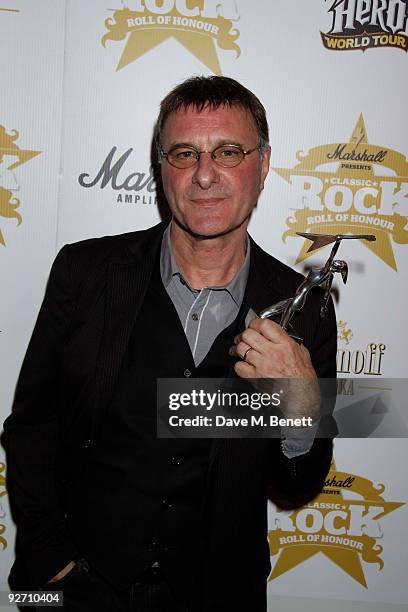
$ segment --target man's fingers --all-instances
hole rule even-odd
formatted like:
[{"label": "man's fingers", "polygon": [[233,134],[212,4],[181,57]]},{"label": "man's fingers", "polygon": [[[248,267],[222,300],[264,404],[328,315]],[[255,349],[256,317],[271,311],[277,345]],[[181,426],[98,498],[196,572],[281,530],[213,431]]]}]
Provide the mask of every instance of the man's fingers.
[{"label": "man's fingers", "polygon": [[235,372],[242,378],[256,378],[256,371],[255,367],[248,363],[243,361],[239,361],[235,363],[234,368]]},{"label": "man's fingers", "polygon": [[254,330],[248,328],[242,332],[242,333],[235,337],[234,341],[237,346],[241,342],[245,343],[249,346],[255,349],[259,352],[264,352],[267,350],[269,341],[262,335],[258,332]]},{"label": "man's fingers", "polygon": [[299,346],[299,353],[301,357],[303,364],[305,367],[309,367],[312,365],[309,350],[303,344]]},{"label": "man's fingers", "polygon": [[246,343],[241,341],[237,344],[232,346],[229,350],[229,355],[239,357],[241,360],[253,365],[253,359],[258,354],[256,350],[252,347]]},{"label": "man's fingers", "polygon": [[257,319],[251,322],[250,327],[235,337],[233,346],[229,351],[230,355],[236,357],[240,360],[234,367],[238,375],[244,378],[287,378],[312,379],[316,376],[308,349],[294,341],[279,325],[269,320]]},{"label": "man's fingers", "polygon": [[276,323],[269,319],[262,319],[259,318],[252,320],[247,330],[253,330],[257,332],[269,340],[276,343],[281,343],[287,341],[289,338],[288,334]]}]

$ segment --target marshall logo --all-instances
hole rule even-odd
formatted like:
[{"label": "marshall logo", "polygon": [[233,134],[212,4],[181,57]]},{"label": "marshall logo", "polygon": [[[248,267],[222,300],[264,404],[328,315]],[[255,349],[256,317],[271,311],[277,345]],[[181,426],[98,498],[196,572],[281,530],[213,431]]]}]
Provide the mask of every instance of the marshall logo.
[{"label": "marshall logo", "polygon": [[133,151],[132,147],[128,149],[114,161],[117,150],[115,145],[110,151],[98,171],[92,176],[88,173],[81,173],[78,178],[79,184],[85,188],[91,188],[99,185],[99,189],[104,189],[108,186],[115,191],[120,191],[115,197],[116,203],[143,204],[157,204],[157,199],[155,193],[154,177],[152,172],[148,173],[144,172],[132,172],[126,176],[123,169],[125,163]]},{"label": "marshall logo", "polygon": [[102,39],[102,46],[106,46],[107,41],[121,41],[127,39],[116,70],[120,70],[169,38],[174,38],[214,73],[222,74],[215,44],[222,49],[235,51],[237,58],[241,52],[236,42],[240,32],[232,27],[232,22],[239,18],[234,0],[135,0],[114,11],[113,16],[104,20],[107,31]]},{"label": "marshall logo", "polygon": [[360,50],[364,51],[369,48],[390,47],[395,47],[408,52],[408,9],[406,0],[330,0],[331,5],[328,10],[332,18],[332,25],[330,31],[325,33],[320,32],[323,44],[327,49],[339,51],[350,50]]},{"label": "marshall logo", "polygon": [[[307,232],[333,234],[375,234],[376,242],[360,241],[392,269],[397,270],[391,239],[398,244],[408,244],[408,232],[406,228],[408,211],[408,162],[403,154],[386,147],[368,143],[364,120],[361,114],[348,142],[337,143],[317,146],[311,149],[308,154],[297,152],[298,163],[293,169],[274,168],[275,172],[290,184],[291,199],[294,203],[294,214],[287,219],[288,230],[283,234],[283,241],[289,236],[299,238],[296,232]],[[313,254],[308,251],[308,240],[304,242],[297,259],[297,264]]]},{"label": "marshall logo", "polygon": [[[34,157],[40,154],[40,151],[26,150],[20,149],[15,142],[19,137],[18,130],[12,130],[8,134],[6,128],[0,125],[0,216],[9,219],[13,218],[17,220],[17,225],[22,224],[22,216],[17,210],[20,205],[20,200],[14,194],[19,191],[20,187],[16,176],[14,170]],[[6,245],[0,228],[0,245]]]},{"label": "marshall logo", "polygon": [[384,535],[379,521],[385,516],[404,505],[404,502],[386,501],[383,496],[385,488],[383,484],[376,485],[371,481],[361,476],[339,472],[333,464],[325,483],[322,493],[306,506],[294,511],[280,511],[273,504],[269,504],[269,544],[272,561],[272,570],[269,580],[275,579],[315,555],[321,553],[362,586],[367,588],[363,564],[377,564],[379,571],[383,569],[384,563],[380,555],[383,551]]}]

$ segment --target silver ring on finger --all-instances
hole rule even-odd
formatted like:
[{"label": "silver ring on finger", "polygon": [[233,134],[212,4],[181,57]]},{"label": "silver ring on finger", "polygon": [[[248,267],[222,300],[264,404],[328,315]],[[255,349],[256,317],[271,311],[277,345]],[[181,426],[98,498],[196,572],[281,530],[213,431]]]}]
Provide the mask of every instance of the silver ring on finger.
[{"label": "silver ring on finger", "polygon": [[250,346],[244,353],[243,358],[242,356],[243,361],[247,362],[248,363],[246,359],[246,357],[249,351],[253,350],[252,346],[251,348]]}]

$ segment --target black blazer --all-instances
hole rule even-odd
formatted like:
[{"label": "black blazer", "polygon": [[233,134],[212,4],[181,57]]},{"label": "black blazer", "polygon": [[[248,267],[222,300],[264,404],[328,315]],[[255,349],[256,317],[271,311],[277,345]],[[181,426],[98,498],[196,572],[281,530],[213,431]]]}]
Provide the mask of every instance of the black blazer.
[{"label": "black blazer", "polygon": [[[45,296],[23,364],[16,390],[12,414],[5,420],[3,440],[7,453],[10,501],[17,526],[16,559],[10,578],[13,588],[34,587],[44,583],[81,553],[73,543],[65,525],[64,488],[77,477],[88,451],[98,440],[98,432],[113,393],[129,338],[145,294],[166,222],[149,229],[121,235],[88,240],[63,247],[53,264]],[[207,606],[231,605],[230,580],[235,583],[237,601],[241,606],[247,596],[252,610],[257,600],[261,610],[264,603],[265,579],[270,568],[266,536],[266,487],[276,503],[285,508],[299,506],[313,498],[320,490],[330,466],[332,447],[331,440],[317,439],[308,454],[291,460],[286,459],[277,440],[235,440],[213,440],[210,459],[207,499],[208,566],[204,581]],[[293,324],[311,353],[313,364],[319,377],[336,377],[336,329],[333,305],[325,319],[319,319],[321,291],[310,292],[305,308],[296,317]],[[303,277],[266,253],[252,241],[250,275],[246,295],[249,303],[256,311],[293,294]]]}]

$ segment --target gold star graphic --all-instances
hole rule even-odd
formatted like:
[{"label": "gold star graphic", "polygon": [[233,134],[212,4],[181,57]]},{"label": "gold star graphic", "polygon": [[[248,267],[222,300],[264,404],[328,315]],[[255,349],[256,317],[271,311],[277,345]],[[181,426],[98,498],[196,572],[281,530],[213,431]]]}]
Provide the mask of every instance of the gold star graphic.
[{"label": "gold star graphic", "polygon": [[[319,553],[323,554],[342,570],[361,585],[367,589],[366,581],[361,560],[379,565],[379,569],[383,569],[383,562],[380,556],[383,548],[377,544],[376,539],[366,534],[364,520],[368,522],[373,520],[368,514],[374,513],[375,522],[405,504],[404,503],[385,501],[381,494],[384,490],[384,486],[375,487],[372,482],[365,478],[336,471],[334,462],[328,475],[325,487],[320,495],[307,506],[291,513],[290,517],[293,524],[297,524],[297,515],[309,507],[318,509],[323,518],[322,527],[309,542],[306,533],[298,528],[288,531],[277,529],[269,532],[270,551],[273,556],[280,553],[268,580],[273,580]],[[324,529],[325,521],[330,518],[331,506],[335,500],[336,506],[340,505],[342,514],[337,516],[332,523],[345,526],[344,535],[337,538]],[[346,526],[350,524],[354,506],[361,515],[362,530],[360,535],[348,535]],[[344,499],[343,490],[351,491],[361,496],[362,500]],[[339,492],[333,496],[333,490]],[[279,511],[276,516],[279,522]]]},{"label": "gold star graphic", "polygon": [[[306,202],[304,206],[300,205],[293,215],[287,219],[288,230],[283,235],[284,241],[289,236],[295,237],[298,232],[309,232],[327,234],[373,234],[377,239],[372,242],[360,240],[362,244],[392,268],[397,270],[391,239],[398,244],[408,244],[407,220],[398,209],[398,204],[407,204],[408,164],[406,157],[400,153],[386,147],[369,144],[363,115],[361,113],[348,142],[323,145],[312,148],[306,156],[299,151],[296,158],[300,161],[293,169],[281,168],[274,168],[275,172],[291,184],[300,177],[304,187],[303,196]],[[303,261],[313,253],[309,243],[305,241],[295,263]],[[329,171],[322,166],[329,164],[337,164],[337,171]],[[320,205],[313,204],[309,201],[311,192]],[[344,202],[350,201],[345,211]],[[311,186],[314,180],[314,192]],[[387,172],[381,173],[383,167]]]},{"label": "gold star graphic", "polygon": [[221,70],[213,39],[197,36],[197,33],[180,31],[177,34],[166,31],[155,30],[154,34],[150,32],[134,32],[130,34],[124,51],[117,66],[117,71],[134,61],[167,39],[174,38],[215,74],[220,75]]},{"label": "gold star graphic", "polygon": [[141,13],[125,8],[114,12],[113,18],[106,19],[105,24],[108,31],[102,38],[102,45],[105,46],[108,40],[113,41],[128,39],[116,69],[120,70],[170,38],[174,38],[215,74],[221,75],[221,69],[216,49],[216,42],[220,48],[235,50],[238,57],[240,52],[239,46],[235,42],[239,35],[238,30],[232,28],[232,22],[222,17],[188,19],[179,14],[175,7],[158,21],[158,16],[147,10]]},{"label": "gold star graphic", "polygon": [[[41,151],[27,150],[21,149],[15,142],[19,136],[18,130],[13,130],[8,134],[4,126],[0,125],[0,170],[4,157],[11,157],[17,159],[6,167],[9,172],[26,163],[34,157],[40,154]],[[20,200],[14,196],[13,192],[6,186],[0,182],[0,217],[11,218],[15,218],[19,226],[22,221],[22,217],[16,209],[20,206]],[[3,235],[0,229],[0,245],[6,246]]]}]

